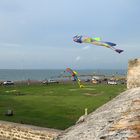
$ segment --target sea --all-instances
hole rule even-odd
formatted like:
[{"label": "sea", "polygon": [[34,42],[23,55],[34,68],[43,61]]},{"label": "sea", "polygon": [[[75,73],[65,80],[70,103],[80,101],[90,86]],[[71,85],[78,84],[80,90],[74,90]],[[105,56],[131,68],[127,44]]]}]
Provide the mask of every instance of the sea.
[{"label": "sea", "polygon": [[[70,74],[64,70],[62,69],[57,70],[55,69],[23,69],[0,69],[0,81],[8,81],[6,80],[14,81],[31,80],[44,80],[53,79],[58,80],[63,79],[68,76],[70,76]],[[84,75],[85,80],[87,78],[91,78],[91,75],[103,75],[110,76],[114,75],[121,76],[126,76],[127,70],[113,69],[91,69],[89,70],[74,70],[78,72],[78,76],[83,75]]]}]

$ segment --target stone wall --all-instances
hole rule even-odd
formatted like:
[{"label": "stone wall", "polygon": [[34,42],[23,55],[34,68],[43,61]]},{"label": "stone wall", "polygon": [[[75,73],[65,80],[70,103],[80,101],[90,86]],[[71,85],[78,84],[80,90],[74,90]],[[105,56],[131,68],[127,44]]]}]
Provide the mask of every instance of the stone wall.
[{"label": "stone wall", "polygon": [[30,125],[26,125],[14,123],[2,121],[0,121],[0,140],[52,140],[62,131],[57,131],[59,130],[45,128],[32,126]]},{"label": "stone wall", "polygon": [[56,139],[57,140],[140,140],[140,87],[138,88],[134,88],[126,91],[122,93],[111,101],[110,101],[95,111],[85,117],[85,119],[81,122],[69,128],[59,135]]},{"label": "stone wall", "polygon": [[128,64],[128,68],[127,79],[127,87],[128,89],[138,87],[140,87],[140,58],[138,59],[130,60]]}]

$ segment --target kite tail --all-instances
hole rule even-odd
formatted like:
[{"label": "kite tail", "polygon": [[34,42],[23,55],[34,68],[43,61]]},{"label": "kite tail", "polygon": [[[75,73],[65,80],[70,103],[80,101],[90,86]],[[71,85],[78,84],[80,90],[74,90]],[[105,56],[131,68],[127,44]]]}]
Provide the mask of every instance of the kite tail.
[{"label": "kite tail", "polygon": [[81,84],[80,80],[78,78],[78,84],[80,88],[84,88],[85,86]]},{"label": "kite tail", "polygon": [[116,46],[116,44],[114,43],[108,42],[104,42],[110,46]]},{"label": "kite tail", "polygon": [[119,53],[123,52],[124,50],[119,49],[115,49],[116,52]]}]

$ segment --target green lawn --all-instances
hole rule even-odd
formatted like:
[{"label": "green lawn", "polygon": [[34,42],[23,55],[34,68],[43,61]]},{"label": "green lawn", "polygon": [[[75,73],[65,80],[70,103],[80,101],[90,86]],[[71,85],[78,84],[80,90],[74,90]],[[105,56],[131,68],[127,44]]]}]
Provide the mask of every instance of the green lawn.
[{"label": "green lawn", "polygon": [[[23,85],[5,86],[0,86],[0,119],[15,122],[29,124],[46,127],[60,129],[65,129],[72,125],[77,121],[80,116],[84,114],[84,109],[88,107],[88,113],[93,111],[108,101],[112,98],[118,95],[118,94],[126,89],[126,85],[114,85],[116,86],[108,85],[88,85],[84,88],[79,89],[78,85],[74,84],[54,84],[50,85],[29,85],[31,86]],[[13,116],[5,116],[5,112],[9,109],[11,109],[15,112]]]}]

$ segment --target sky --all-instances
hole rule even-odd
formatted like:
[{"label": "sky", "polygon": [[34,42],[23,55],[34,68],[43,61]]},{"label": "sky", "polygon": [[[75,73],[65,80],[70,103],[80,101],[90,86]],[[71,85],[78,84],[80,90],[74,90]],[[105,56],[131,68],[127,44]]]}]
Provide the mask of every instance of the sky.
[{"label": "sky", "polygon": [[[74,69],[127,69],[128,61],[131,59],[139,58],[140,56],[140,7],[139,9],[140,1],[138,0],[68,0],[2,0],[0,2],[0,69],[65,69],[66,67],[70,67]],[[95,46],[88,44],[80,44],[73,42],[72,37],[78,34],[79,35],[85,35],[93,37],[101,37],[105,41],[116,43],[118,48],[124,49],[124,52],[120,54],[116,53],[110,49],[99,46]]]}]

